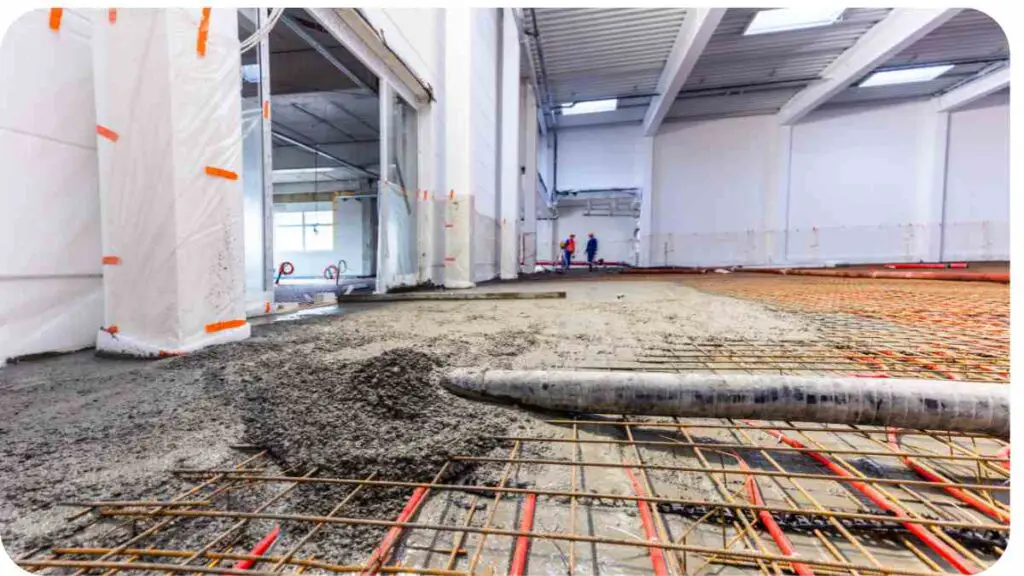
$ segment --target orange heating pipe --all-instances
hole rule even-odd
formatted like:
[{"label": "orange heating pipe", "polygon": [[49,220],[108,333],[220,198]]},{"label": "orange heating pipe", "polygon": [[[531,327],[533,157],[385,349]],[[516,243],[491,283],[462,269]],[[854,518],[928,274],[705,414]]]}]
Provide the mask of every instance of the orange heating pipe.
[{"label": "orange heating pipe", "polygon": [[[958,488],[949,486],[942,488],[949,494],[979,511],[996,520],[1005,523],[1009,523],[1010,519],[1009,515],[997,509],[983,500],[968,492]],[[908,456],[902,459],[905,464],[921,477],[932,482],[950,483],[951,481],[940,474],[932,468]],[[889,446],[899,453],[900,450],[898,432],[895,428],[888,428],[887,433]]]},{"label": "orange heating pipe", "polygon": [[[376,548],[367,564],[367,568],[361,572],[362,576],[379,573],[377,568],[385,562],[393,547],[397,542],[405,527],[399,526],[393,526],[386,534],[380,545]],[[428,490],[427,486],[416,488],[397,518],[397,522],[408,522],[416,512],[423,501]]]},{"label": "orange heating pipe", "polygon": [[[657,542],[658,538],[653,519],[649,502],[642,500],[636,501],[640,515],[645,537],[649,542]],[[668,576],[668,571],[663,549],[659,548],[652,547],[648,548],[652,563],[653,571],[656,576]],[[626,468],[625,470],[632,484],[636,496],[641,498],[646,496],[644,489],[630,468]]]},{"label": "orange heating pipe", "polygon": [[[526,569],[530,543],[530,538],[527,536],[518,536],[516,542],[512,563],[509,572],[509,576],[521,576],[526,573]],[[531,532],[533,527],[534,515],[536,506],[537,494],[527,494],[524,504],[523,515],[520,522],[519,529],[520,532]]]},{"label": "orange heating pipe", "polygon": [[[974,574],[980,571],[978,567],[941,541],[923,526],[912,522],[900,522],[904,527],[937,554],[952,565],[958,571],[963,574]],[[860,481],[855,481],[848,484],[860,492],[880,508],[893,514],[898,518],[910,520],[908,513],[901,507],[891,502],[875,489]],[[853,474],[838,465],[829,458],[817,452],[809,451],[804,453],[817,461],[839,477],[854,478]],[[776,430],[761,430],[794,448],[807,449],[804,444]],[[748,421],[744,421],[748,426],[753,424]]]}]

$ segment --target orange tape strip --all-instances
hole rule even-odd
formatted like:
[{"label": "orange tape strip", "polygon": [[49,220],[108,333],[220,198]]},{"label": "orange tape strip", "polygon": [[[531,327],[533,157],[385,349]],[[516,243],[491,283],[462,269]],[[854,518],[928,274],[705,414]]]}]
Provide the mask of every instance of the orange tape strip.
[{"label": "orange tape strip", "polygon": [[116,132],[104,126],[96,124],[96,130],[97,134],[102,137],[107,139],[112,142],[117,142],[119,138],[119,134]]},{"label": "orange tape strip", "polygon": [[110,24],[115,24],[117,20],[117,9],[115,8],[112,8],[108,9],[108,20]]},{"label": "orange tape strip", "polygon": [[235,172],[223,169],[210,166],[205,167],[205,174],[212,176],[224,178],[230,180],[237,180],[239,175]]},{"label": "orange tape strip", "polygon": [[271,303],[269,302],[265,302],[265,306],[264,311],[266,313],[270,313],[271,311]]},{"label": "orange tape strip", "polygon": [[270,119],[270,101],[268,100],[264,100],[263,105],[263,118],[266,119]]},{"label": "orange tape strip", "polygon": [[52,30],[57,31],[60,29],[63,11],[63,8],[51,8],[49,15],[49,28]]},{"label": "orange tape strip", "polygon": [[116,325],[112,325],[106,328],[102,328],[100,329],[112,335],[117,334],[119,331],[119,327]]},{"label": "orange tape strip", "polygon": [[246,320],[242,319],[237,320],[232,320],[213,323],[205,326],[205,331],[208,333],[212,333],[224,330],[240,327],[246,324]]},{"label": "orange tape strip", "polygon": [[120,257],[116,256],[103,256],[102,260],[102,264],[107,265],[120,265],[122,261]]},{"label": "orange tape strip", "polygon": [[199,27],[197,41],[197,53],[199,57],[205,57],[211,9],[212,8],[206,7],[202,9],[202,18]]}]

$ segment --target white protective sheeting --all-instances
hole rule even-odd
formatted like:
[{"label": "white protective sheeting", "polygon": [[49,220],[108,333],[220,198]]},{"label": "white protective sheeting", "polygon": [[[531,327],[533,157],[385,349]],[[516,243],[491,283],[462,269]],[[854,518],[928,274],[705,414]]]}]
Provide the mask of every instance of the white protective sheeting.
[{"label": "white protective sheeting", "polygon": [[[98,137],[103,241],[105,311],[104,328],[97,333],[98,350],[142,356],[182,353],[216,343],[246,338],[250,329],[245,317],[242,205],[242,148],[237,10],[213,9],[206,22],[201,9],[120,9],[116,25],[97,24],[94,48],[96,123],[118,134],[116,140]],[[209,28],[204,55],[197,53],[203,28]]]},{"label": "white protective sheeting", "polygon": [[49,28],[49,10],[35,10],[25,13],[7,28],[0,47],[0,171],[4,176],[0,193],[5,208],[0,211],[0,366],[6,359],[30,354],[80,349],[93,345],[96,328],[102,324],[103,306],[98,186],[91,53],[91,24],[89,11],[64,9],[58,31]]},{"label": "white protective sheeting", "polygon": [[416,236],[415,191],[406,191],[394,183],[382,180],[380,187],[380,213],[378,282],[388,289],[403,286],[412,286],[416,284],[418,260],[416,250],[417,234]]}]

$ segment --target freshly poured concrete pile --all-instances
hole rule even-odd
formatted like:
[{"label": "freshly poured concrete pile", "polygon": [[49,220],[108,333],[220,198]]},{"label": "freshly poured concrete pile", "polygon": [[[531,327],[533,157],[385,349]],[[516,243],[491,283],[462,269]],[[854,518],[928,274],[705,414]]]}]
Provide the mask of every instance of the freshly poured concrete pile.
[{"label": "freshly poured concrete pile", "polygon": [[429,481],[451,455],[487,453],[498,444],[486,436],[500,434],[518,419],[513,411],[463,400],[444,390],[430,378],[440,361],[430,355],[401,347],[363,361],[342,361],[319,357],[274,358],[252,363],[240,368],[233,379],[243,408],[246,441],[266,448],[285,465],[298,465],[300,472],[314,466],[332,475],[362,477],[375,470],[381,478]]},{"label": "freshly poured concrete pile", "polygon": [[[376,479],[430,482],[452,455],[489,455],[499,444],[488,436],[505,434],[520,419],[516,411],[461,399],[438,386],[435,370],[441,366],[436,357],[407,348],[397,348],[361,361],[336,360],[327,355],[268,355],[221,373],[220,383],[226,396],[233,398],[245,424],[244,440],[269,449],[275,459],[297,476],[317,467],[317,475],[359,479],[376,472]],[[365,556],[382,540],[384,528],[360,525],[331,528],[313,540],[320,549],[335,556],[346,555],[353,561]],[[411,494],[411,489],[395,488],[365,489],[346,505],[343,516],[388,519],[396,517]],[[354,487],[311,485],[302,486],[289,501],[290,509],[324,515]],[[449,466],[441,481],[457,481],[471,471],[466,464]]]}]

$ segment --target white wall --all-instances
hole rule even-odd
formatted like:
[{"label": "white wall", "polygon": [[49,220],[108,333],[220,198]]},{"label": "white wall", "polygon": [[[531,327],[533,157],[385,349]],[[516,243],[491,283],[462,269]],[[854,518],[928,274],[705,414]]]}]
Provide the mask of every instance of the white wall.
[{"label": "white wall", "polygon": [[884,104],[828,107],[814,112],[792,128],[779,127],[774,115],[664,124],[655,139],[654,182],[650,260],[652,265],[707,266],[730,265],[821,265],[830,262],[866,263],[933,260],[939,257],[939,238],[945,228],[942,257],[949,260],[1006,260],[1009,256],[1009,190],[1008,103],[1005,93],[988,98],[949,116],[948,151],[943,169],[941,139],[945,135],[943,118],[928,100]]},{"label": "white wall", "polygon": [[937,115],[926,100],[885,106],[857,106],[815,111],[793,129],[790,181],[788,257],[793,263],[814,262],[830,259],[849,262],[911,261],[928,258],[920,250],[920,236],[927,233],[927,216],[921,212],[917,191],[924,169],[920,164],[919,151],[932,142],[932,135],[922,128],[922,123]]},{"label": "white wall", "polygon": [[557,243],[571,234],[576,234],[577,245],[576,260],[585,261],[586,257],[584,252],[589,233],[594,233],[598,243],[597,258],[610,262],[625,262],[632,265],[634,261],[633,235],[636,228],[637,220],[630,216],[586,216],[584,207],[559,207],[559,217],[555,222],[557,227],[553,252],[558,253]]},{"label": "white wall", "polygon": [[640,143],[642,133],[640,125],[611,125],[560,130],[558,134],[557,185],[560,190],[623,187],[641,187],[643,182],[643,158]]},{"label": "white wall", "polygon": [[0,171],[4,176],[0,189],[5,209],[0,211],[0,363],[10,357],[42,352],[68,350],[92,346],[103,319],[103,308],[99,203],[90,23],[84,11],[65,9],[59,32],[48,29],[48,10],[35,10],[22,16],[8,28],[0,46]]},{"label": "white wall", "polygon": [[978,101],[965,110],[953,112],[950,116],[943,245],[943,258],[947,260],[1009,259],[1009,169],[1010,165],[1009,144],[1009,94],[1003,92]]},{"label": "white wall", "polygon": [[664,124],[655,139],[652,215],[651,264],[691,266],[758,263],[763,259],[766,196],[772,183],[773,151],[779,129],[773,116],[753,116],[718,120]]}]

